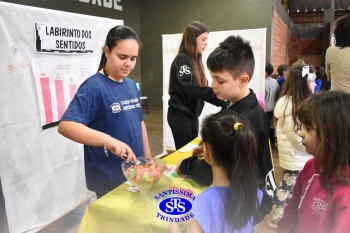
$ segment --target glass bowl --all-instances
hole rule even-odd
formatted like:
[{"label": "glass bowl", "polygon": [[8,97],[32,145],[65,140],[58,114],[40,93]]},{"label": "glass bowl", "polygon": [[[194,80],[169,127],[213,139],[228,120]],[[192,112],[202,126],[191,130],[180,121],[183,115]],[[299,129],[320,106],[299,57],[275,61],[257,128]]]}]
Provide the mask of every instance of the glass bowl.
[{"label": "glass bowl", "polygon": [[150,194],[149,189],[157,183],[161,179],[163,175],[165,170],[166,164],[163,160],[157,158],[147,159],[143,157],[137,157],[137,162],[128,162],[124,161],[121,165],[124,175],[129,182],[135,186],[139,188],[140,192],[138,199],[135,203],[139,206],[143,206],[149,204],[154,198]]}]

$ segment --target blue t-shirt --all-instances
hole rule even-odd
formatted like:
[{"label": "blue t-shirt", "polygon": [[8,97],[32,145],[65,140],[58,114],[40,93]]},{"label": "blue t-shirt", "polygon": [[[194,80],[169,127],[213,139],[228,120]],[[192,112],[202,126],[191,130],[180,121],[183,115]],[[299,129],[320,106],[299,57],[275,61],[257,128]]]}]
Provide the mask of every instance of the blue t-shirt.
[{"label": "blue t-shirt", "polygon": [[[124,78],[122,82],[116,82],[110,79],[101,73],[97,72],[83,83],[79,88],[75,96],[68,107],[61,120],[79,122],[93,129],[106,133],[130,146],[136,156],[143,156],[143,146],[141,122],[143,121],[143,117],[139,97],[139,92],[134,82],[128,78]],[[107,158],[102,147],[97,147],[84,145],[85,175],[88,189],[97,193],[104,194],[115,188],[125,181],[121,166],[123,160],[111,153]]]},{"label": "blue t-shirt", "polygon": [[322,80],[318,79],[316,80],[315,81],[316,85],[314,91],[314,93],[318,92],[320,89],[322,84]]},{"label": "blue t-shirt", "polygon": [[[214,187],[210,187],[197,196],[193,204],[192,211],[197,221],[205,233],[224,233],[228,232],[241,233],[251,233],[253,226],[253,215],[247,225],[239,231],[238,230],[234,230],[234,226],[226,221],[225,212],[225,208],[230,190],[230,188],[228,187],[212,186]],[[263,195],[262,191],[258,188],[257,195],[258,193],[259,205],[260,205]]]},{"label": "blue t-shirt", "polygon": [[277,81],[280,86],[283,85],[283,84],[285,80],[286,79],[282,76],[279,76],[277,79]]}]

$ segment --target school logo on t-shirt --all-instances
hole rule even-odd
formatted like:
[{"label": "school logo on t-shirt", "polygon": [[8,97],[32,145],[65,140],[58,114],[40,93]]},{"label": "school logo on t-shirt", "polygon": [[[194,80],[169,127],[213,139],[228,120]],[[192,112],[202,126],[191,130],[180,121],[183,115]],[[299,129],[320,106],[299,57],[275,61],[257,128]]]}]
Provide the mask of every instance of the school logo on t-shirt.
[{"label": "school logo on t-shirt", "polygon": [[319,198],[315,197],[313,197],[313,203],[311,207],[312,211],[312,213],[321,218],[322,218],[327,209],[328,203],[325,201]]},{"label": "school logo on t-shirt", "polygon": [[114,103],[110,106],[111,108],[113,113],[117,113],[121,111],[121,105],[118,103]]}]

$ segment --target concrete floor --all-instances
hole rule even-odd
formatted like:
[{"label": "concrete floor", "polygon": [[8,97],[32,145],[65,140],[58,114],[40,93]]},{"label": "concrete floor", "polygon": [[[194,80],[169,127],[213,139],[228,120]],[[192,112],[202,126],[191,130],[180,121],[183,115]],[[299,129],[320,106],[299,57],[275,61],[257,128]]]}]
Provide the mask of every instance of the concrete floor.
[{"label": "concrete floor", "polygon": [[[59,219],[55,221],[39,231],[39,233],[75,233],[78,231],[79,225],[87,205],[97,199],[92,197],[92,199],[67,214]],[[163,126],[162,111],[160,110],[154,110],[150,109],[148,114],[144,113],[144,119],[148,132],[149,139],[152,153],[155,156],[163,153],[163,133],[162,124]],[[273,149],[274,164],[275,166],[276,183],[279,184],[281,177],[281,169],[278,162],[278,154],[277,149]],[[264,221],[260,223],[257,232],[260,233],[275,233],[278,231],[267,227],[266,222],[269,216],[267,216]],[[5,217],[5,222],[2,226],[0,223],[0,233],[8,233],[8,230]]]}]

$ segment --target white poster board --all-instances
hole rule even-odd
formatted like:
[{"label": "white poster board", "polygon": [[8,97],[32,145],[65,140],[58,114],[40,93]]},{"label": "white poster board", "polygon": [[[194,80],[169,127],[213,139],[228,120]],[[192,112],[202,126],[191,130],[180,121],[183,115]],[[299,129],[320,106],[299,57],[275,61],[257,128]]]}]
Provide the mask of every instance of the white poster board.
[{"label": "white poster board", "polygon": [[[210,53],[226,38],[231,35],[239,35],[243,38],[249,41],[252,47],[255,59],[255,68],[252,80],[250,81],[249,86],[256,94],[259,101],[264,102],[265,82],[265,65],[266,43],[266,28],[259,29],[238,30],[228,31],[210,32],[209,35],[208,45],[203,54],[203,62],[206,66],[206,61]],[[175,146],[171,130],[167,122],[167,117],[169,94],[168,94],[170,71],[171,64],[177,53],[182,38],[182,34],[173,34],[169,35],[162,35],[163,57],[163,148],[175,148]],[[205,103],[204,109],[199,118],[199,123],[201,128],[201,122],[204,117],[210,114],[217,112],[221,109],[209,103]],[[208,70],[206,68],[206,74],[210,85],[211,83],[211,78]]]},{"label": "white poster board", "polygon": [[[10,233],[19,233],[31,231],[50,223],[72,210],[94,195],[94,194],[86,189],[84,169],[83,146],[59,135],[56,127],[42,130],[40,111],[40,102],[38,98],[34,73],[40,78],[41,74],[37,75],[37,71],[46,68],[42,71],[54,79],[58,69],[63,67],[58,64],[71,65],[78,59],[82,60],[87,59],[96,60],[93,65],[95,73],[100,58],[105,39],[109,29],[117,25],[122,25],[123,21],[57,11],[8,3],[0,2],[0,53],[2,58],[0,64],[0,175],[5,202],[8,222]],[[94,31],[96,36],[92,53],[79,54],[37,53],[35,41],[35,22],[43,22],[56,25],[69,25]],[[80,84],[82,80],[73,80]],[[60,78],[64,78],[64,71]]]}]

